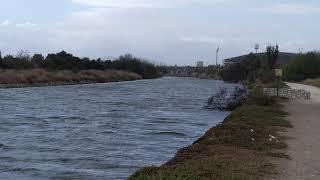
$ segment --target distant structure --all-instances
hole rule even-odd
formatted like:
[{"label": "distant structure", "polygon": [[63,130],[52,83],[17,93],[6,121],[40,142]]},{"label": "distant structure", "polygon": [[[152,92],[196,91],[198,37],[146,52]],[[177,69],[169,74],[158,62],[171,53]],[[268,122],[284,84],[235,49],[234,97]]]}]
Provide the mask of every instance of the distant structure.
[{"label": "distant structure", "polygon": [[204,62],[202,61],[198,61],[196,64],[197,67],[202,68],[204,67]]},{"label": "distant structure", "polygon": [[220,46],[219,45],[216,51],[216,66],[218,66],[218,55],[220,50]]},{"label": "distant structure", "polygon": [[260,46],[257,42],[255,45],[255,51],[257,55],[258,53],[258,49],[259,51]]},{"label": "distant structure", "polygon": [[179,66],[175,65],[169,72],[170,75],[174,76],[183,77],[187,77],[191,75],[190,68],[191,67],[185,66]]},{"label": "distant structure", "polygon": [[[279,55],[277,60],[277,64],[280,65],[284,65],[286,64],[295,58],[298,54],[294,53],[283,52],[279,52]],[[225,59],[224,62],[224,66],[228,66],[233,64],[238,63],[244,60],[248,59],[249,55],[250,54],[246,54],[246,55],[239,56],[231,58]],[[265,53],[257,53],[257,56],[261,58],[261,59],[265,58]]]}]

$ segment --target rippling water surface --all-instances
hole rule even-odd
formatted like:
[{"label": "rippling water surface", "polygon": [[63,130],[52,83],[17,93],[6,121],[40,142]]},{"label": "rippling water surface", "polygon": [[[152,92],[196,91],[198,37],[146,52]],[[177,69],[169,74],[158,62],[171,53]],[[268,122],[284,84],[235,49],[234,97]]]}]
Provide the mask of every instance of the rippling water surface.
[{"label": "rippling water surface", "polygon": [[0,89],[0,179],[120,179],[124,179],[141,167],[161,164],[173,157],[177,149],[189,145],[203,134],[208,129],[223,120],[227,114],[226,112],[207,111],[204,107],[206,100],[221,87],[232,87],[219,81],[182,78],[161,78],[163,79],[129,82],[70,86],[15,89]]}]

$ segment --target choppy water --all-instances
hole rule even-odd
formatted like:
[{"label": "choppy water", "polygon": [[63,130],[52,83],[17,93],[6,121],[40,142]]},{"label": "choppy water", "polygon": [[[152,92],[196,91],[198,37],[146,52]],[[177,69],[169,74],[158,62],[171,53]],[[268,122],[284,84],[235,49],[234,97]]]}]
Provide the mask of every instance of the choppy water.
[{"label": "choppy water", "polygon": [[163,79],[129,82],[57,87],[46,87],[15,89],[0,89],[0,179],[109,179],[124,179],[141,167],[161,164],[173,157],[177,149],[188,145],[200,137],[208,129],[224,119],[227,113],[223,112],[209,111],[204,108],[206,100],[219,88],[224,86],[231,87],[219,81],[182,78],[161,78]]}]

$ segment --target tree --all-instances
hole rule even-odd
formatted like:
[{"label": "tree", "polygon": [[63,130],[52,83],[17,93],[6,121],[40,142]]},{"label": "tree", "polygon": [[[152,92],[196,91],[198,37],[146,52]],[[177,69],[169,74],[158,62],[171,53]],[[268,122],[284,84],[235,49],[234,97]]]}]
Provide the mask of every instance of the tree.
[{"label": "tree", "polygon": [[279,46],[277,45],[275,46],[267,46],[266,51],[267,58],[267,62],[269,70],[277,68],[276,67],[277,61],[279,54]]},{"label": "tree", "polygon": [[247,81],[253,82],[257,79],[258,73],[261,67],[261,61],[259,57],[255,54],[251,53],[243,60],[238,63],[235,63],[226,67],[221,71],[220,70],[220,74],[223,80],[232,82]]},{"label": "tree", "polygon": [[31,57],[29,52],[27,51],[21,50],[17,53],[16,58],[20,60],[24,60],[28,61],[32,58],[29,57]]},{"label": "tree", "polygon": [[44,56],[41,54],[33,54],[35,55],[31,58],[31,62],[35,65],[34,66],[38,68],[38,67],[42,67],[44,60]]},{"label": "tree", "polygon": [[221,71],[220,70],[220,75],[224,81],[235,82],[237,82],[242,81],[247,79],[247,71],[245,67],[245,64],[242,64],[242,62],[240,63],[236,63],[226,67]]},{"label": "tree", "polygon": [[320,54],[317,52],[309,52],[305,54],[301,54],[294,59],[294,60],[289,62],[284,68],[284,76],[285,80],[294,81],[301,81],[310,78],[316,78],[320,77]]},{"label": "tree", "polygon": [[254,82],[256,80],[258,72],[261,66],[261,61],[259,57],[256,54],[250,53],[247,59],[240,63],[240,64],[244,70],[246,74],[246,79],[250,81],[250,82]]}]

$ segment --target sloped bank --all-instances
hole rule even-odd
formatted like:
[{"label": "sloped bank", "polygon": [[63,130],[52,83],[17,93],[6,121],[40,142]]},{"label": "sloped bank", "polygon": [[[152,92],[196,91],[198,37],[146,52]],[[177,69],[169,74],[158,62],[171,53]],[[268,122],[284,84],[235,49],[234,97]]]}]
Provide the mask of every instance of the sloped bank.
[{"label": "sloped bank", "polygon": [[131,180],[190,179],[190,180],[199,179],[235,180],[246,179],[262,179],[277,173],[275,166],[271,162],[271,158],[287,158],[286,154],[281,154],[279,150],[286,148],[286,144],[283,141],[283,137],[278,136],[278,132],[287,127],[291,127],[290,123],[285,120],[286,113],[282,111],[282,107],[279,103],[280,99],[275,99],[261,96],[261,91],[251,92],[248,102],[234,111],[219,125],[212,128],[202,137],[190,146],[179,150],[174,158],[160,167],[149,167],[141,169],[129,178]]}]

